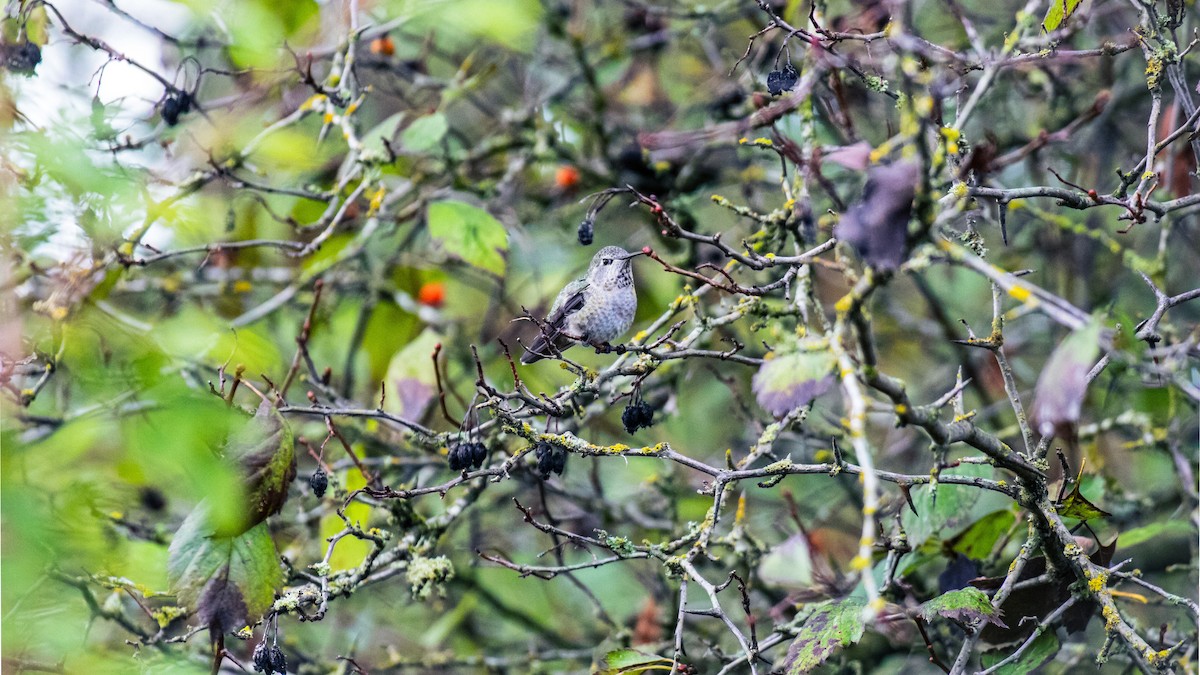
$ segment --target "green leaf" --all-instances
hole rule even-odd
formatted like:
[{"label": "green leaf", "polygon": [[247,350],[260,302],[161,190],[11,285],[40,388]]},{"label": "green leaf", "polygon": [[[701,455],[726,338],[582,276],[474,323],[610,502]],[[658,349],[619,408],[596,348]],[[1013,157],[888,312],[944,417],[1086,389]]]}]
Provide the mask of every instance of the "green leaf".
[{"label": "green leaf", "polygon": [[977,588],[968,587],[945,593],[922,604],[920,610],[922,617],[929,621],[939,617],[962,621],[976,621],[981,620],[1002,627],[1007,626],[999,617],[997,611],[986,594]]},{"label": "green leaf", "polygon": [[[1036,637],[1033,641],[1018,658],[993,671],[995,675],[1023,675],[1034,672],[1044,664],[1058,652],[1060,645],[1056,636],[1053,631],[1047,631]],[[986,668],[991,668],[1008,657],[998,653],[986,653],[981,656],[982,665]]]},{"label": "green leaf", "polygon": [[1112,516],[1104,511],[1090,502],[1080,493],[1080,483],[1077,481],[1068,495],[1063,500],[1058,509],[1059,516],[1085,520]]},{"label": "green leaf", "polygon": [[1055,30],[1066,20],[1076,11],[1082,0],[1052,0],[1042,23],[1043,31],[1050,32]]},{"label": "green leaf", "polygon": [[179,603],[192,609],[200,621],[218,634],[238,629],[257,619],[270,608],[276,591],[282,584],[283,578],[275,546],[266,524],[262,523],[234,537],[215,536],[208,524],[207,504],[200,504],[185,520],[170,545],[168,557],[168,577],[171,589]]},{"label": "green leaf", "polygon": [[1152,540],[1161,540],[1172,537],[1183,538],[1194,538],[1195,533],[1191,524],[1185,520],[1169,520],[1169,521],[1154,523],[1120,533],[1119,539],[1121,548],[1124,550]]},{"label": "green leaf", "polygon": [[448,132],[448,123],[445,115],[439,112],[416,120],[402,133],[401,138],[405,150],[418,153],[426,152],[437,146]]},{"label": "green leaf", "polygon": [[865,605],[858,599],[849,598],[839,601],[825,603],[814,608],[801,627],[790,647],[783,664],[783,670],[786,675],[795,675],[808,672],[820,665],[838,649],[855,643],[862,637],[865,628],[862,617]]},{"label": "green leaf", "polygon": [[603,661],[604,668],[596,671],[596,675],[622,675],[647,672],[651,670],[664,670],[664,665],[668,668],[672,661],[670,658],[644,652],[634,649],[625,648],[610,651],[605,654]]},{"label": "green leaf", "polygon": [[409,25],[416,34],[423,35],[431,30],[437,32],[439,47],[456,46],[475,48],[491,42],[511,50],[528,52],[536,45],[544,9],[537,0],[458,0],[454,3],[440,2],[407,2],[402,4],[413,9],[414,19]]},{"label": "green leaf", "polygon": [[317,140],[312,134],[292,128],[284,128],[264,137],[257,145],[254,153],[255,163],[262,171],[267,171],[277,174],[295,174],[318,169],[331,157],[335,156],[329,144],[318,144]]},{"label": "green leaf", "polygon": [[400,112],[392,115],[385,119],[362,136],[363,150],[382,156],[386,156],[385,142],[392,143],[395,139],[398,129],[406,117],[406,113]]},{"label": "green leaf", "polygon": [[833,387],[834,383],[833,370],[835,362],[826,340],[821,338],[803,338],[798,341],[795,350],[775,355],[766,359],[753,379],[753,390],[759,405],[776,417],[781,417],[796,408],[807,404]]},{"label": "green leaf", "polygon": [[280,47],[283,43],[285,36],[284,28],[276,15],[269,6],[277,3],[262,3],[252,0],[233,4],[229,16],[225,17],[232,40],[228,50],[230,58],[240,67],[257,67],[266,68],[273,67],[278,61],[283,51]]},{"label": "green leaf", "polygon": [[433,328],[426,328],[419,336],[393,355],[389,364],[385,380],[388,388],[384,406],[386,410],[403,418],[413,420],[420,420],[436,395],[436,378],[431,357],[436,347],[444,337]]},{"label": "green leaf", "polygon": [[503,225],[487,212],[477,207],[459,201],[447,200],[430,204],[428,210],[428,223],[430,234],[444,246],[447,252],[474,266],[502,277],[506,270],[506,262],[503,254],[508,250],[508,235]]},{"label": "green leaf", "polygon": [[[228,457],[240,464],[246,485],[247,501],[246,515],[243,527],[247,529],[259,524],[269,516],[279,512],[286,500],[290,484],[296,475],[294,437],[290,427],[275,408],[267,401],[263,401],[256,414],[231,441],[228,448]],[[235,535],[241,532],[220,532],[225,535]]]},{"label": "green leaf", "polygon": [[[909,490],[916,509],[916,515],[909,509],[903,510],[902,521],[912,546],[919,547],[935,535],[941,539],[948,539],[985,515],[1008,507],[1007,499],[998,493],[981,490],[973,486],[942,482],[937,485],[936,491],[929,485],[914,486]],[[989,478],[995,477],[995,470],[988,466],[965,464],[953,469],[953,475]],[[948,471],[943,473],[944,477],[952,474]]]},{"label": "green leaf", "polygon": [[796,534],[773,547],[763,556],[759,566],[759,575],[767,584],[784,586],[790,588],[803,588],[813,585],[813,568],[812,551],[804,534]]},{"label": "green leaf", "polygon": [[1176,405],[1174,400],[1175,389],[1171,387],[1143,387],[1138,389],[1128,397],[1129,409],[1146,414],[1155,425],[1166,425],[1176,413]]},{"label": "green leaf", "polygon": [[973,560],[988,560],[996,543],[1014,524],[1016,517],[1012,510],[1000,510],[987,515],[975,522],[951,542],[952,549]]}]

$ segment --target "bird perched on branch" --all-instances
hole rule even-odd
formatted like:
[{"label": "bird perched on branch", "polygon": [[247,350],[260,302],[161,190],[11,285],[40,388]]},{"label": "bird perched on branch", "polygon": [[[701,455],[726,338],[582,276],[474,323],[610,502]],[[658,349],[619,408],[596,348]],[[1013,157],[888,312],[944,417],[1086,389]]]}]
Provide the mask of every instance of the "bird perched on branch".
[{"label": "bird perched on branch", "polygon": [[559,293],[547,317],[539,324],[540,332],[521,359],[522,364],[529,364],[555,355],[579,342],[601,347],[627,332],[633,321],[637,303],[632,271],[632,259],[645,251],[630,253],[617,246],[607,246],[598,251],[591,261],[586,276],[571,282]]}]

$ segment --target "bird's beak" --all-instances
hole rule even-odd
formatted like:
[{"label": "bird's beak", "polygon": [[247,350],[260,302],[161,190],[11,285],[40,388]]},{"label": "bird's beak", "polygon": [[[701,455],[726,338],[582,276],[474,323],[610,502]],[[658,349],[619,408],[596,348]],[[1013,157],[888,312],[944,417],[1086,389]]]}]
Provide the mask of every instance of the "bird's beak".
[{"label": "bird's beak", "polygon": [[643,251],[638,251],[636,252],[630,253],[623,258],[623,260],[630,260],[638,256],[644,255],[646,253]]}]

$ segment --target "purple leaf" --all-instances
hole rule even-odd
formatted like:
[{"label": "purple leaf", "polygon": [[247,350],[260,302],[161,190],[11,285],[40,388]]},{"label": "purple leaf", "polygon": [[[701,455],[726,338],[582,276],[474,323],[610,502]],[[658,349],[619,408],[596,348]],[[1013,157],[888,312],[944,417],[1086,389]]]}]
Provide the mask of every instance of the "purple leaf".
[{"label": "purple leaf", "polygon": [[917,182],[920,175],[919,168],[912,162],[899,162],[894,164],[875,167],[869,170],[861,200],[850,207],[842,217],[836,229],[837,238],[852,245],[866,262],[876,268],[889,270],[897,268],[907,255],[907,228],[911,215]]},{"label": "purple leaf", "polygon": [[1070,436],[1079,419],[1087,385],[1087,375],[1097,358],[1100,348],[1101,323],[1093,318],[1088,324],[1076,330],[1063,340],[1050,356],[1037,382],[1031,414],[1039,433],[1043,436],[1057,435],[1064,437]]}]

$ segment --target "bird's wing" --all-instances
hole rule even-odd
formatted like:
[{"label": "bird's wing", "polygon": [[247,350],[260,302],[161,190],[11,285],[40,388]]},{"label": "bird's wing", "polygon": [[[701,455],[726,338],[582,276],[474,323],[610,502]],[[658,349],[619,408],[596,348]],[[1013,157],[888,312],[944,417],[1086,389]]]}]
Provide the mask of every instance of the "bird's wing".
[{"label": "bird's wing", "polygon": [[[585,291],[588,285],[585,279],[578,279],[568,284],[558,295],[542,325],[542,329],[531,344],[527,352],[522,356],[521,361],[526,364],[535,362],[565,347],[571,341],[568,337],[561,335],[561,331],[566,324],[568,317],[581,309],[585,302]],[[549,348],[554,344],[554,349]]]},{"label": "bird's wing", "polygon": [[559,293],[546,318],[546,324],[560,330],[565,324],[566,318],[583,307],[585,298],[584,292],[588,286],[586,279],[578,279],[570,283]]}]

